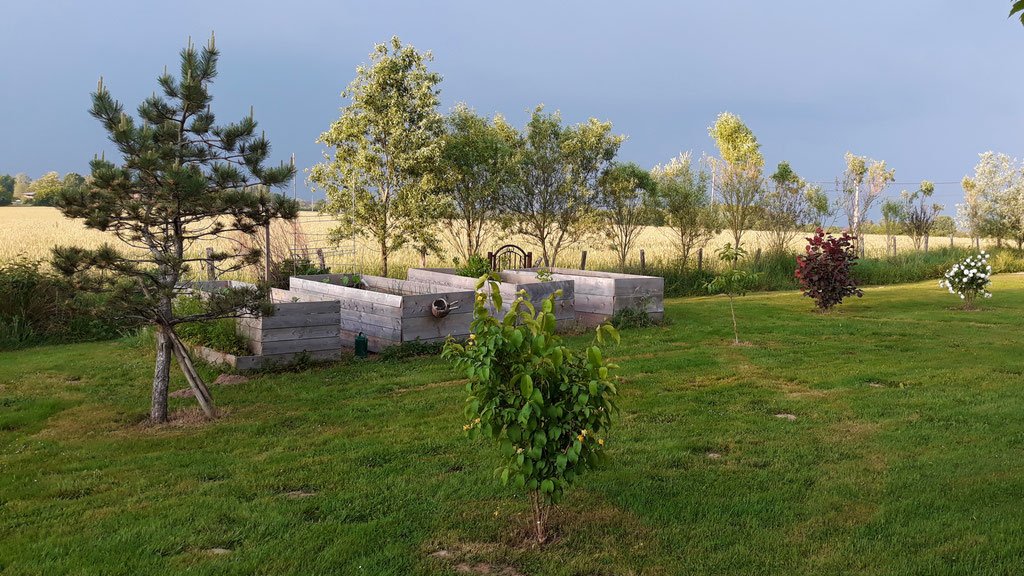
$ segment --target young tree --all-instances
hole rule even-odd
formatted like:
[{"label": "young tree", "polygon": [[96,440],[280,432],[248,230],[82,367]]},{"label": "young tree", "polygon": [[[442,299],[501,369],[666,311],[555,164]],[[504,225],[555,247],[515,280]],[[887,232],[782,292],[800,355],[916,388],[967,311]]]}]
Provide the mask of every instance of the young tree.
[{"label": "young tree", "polygon": [[[160,92],[143,101],[137,109],[139,120],[124,111],[124,106],[113,98],[101,80],[93,98],[92,115],[99,120],[124,159],[120,166],[100,158],[91,161],[93,185],[63,190],[56,204],[66,217],[83,219],[87,227],[114,234],[128,249],[123,253],[108,245],[93,250],[59,246],[53,249],[53,267],[83,283],[115,291],[110,301],[122,315],[156,327],[157,353],[152,392],[151,421],[166,421],[170,360],[175,356],[203,409],[212,416],[212,400],[174,329],[182,323],[258,313],[266,309],[266,292],[261,290],[226,289],[210,296],[201,312],[176,318],[172,304],[189,270],[209,256],[196,250],[230,234],[251,235],[274,218],[295,218],[298,206],[292,201],[268,192],[270,187],[286,185],[294,173],[293,166],[264,167],[271,148],[268,140],[256,134],[257,124],[251,114],[232,124],[215,125],[209,89],[217,73],[218,52],[212,39],[200,51],[190,41],[181,54],[181,75],[177,79],[165,72],[158,79]],[[219,269],[229,273],[260,260],[259,250],[240,252],[214,252],[212,257]]]},{"label": "young tree", "polygon": [[668,164],[656,166],[651,172],[656,184],[655,188],[657,205],[666,214],[666,223],[672,230],[673,237],[678,247],[681,266],[684,270],[692,253],[703,248],[720,230],[718,214],[710,202],[708,191],[710,179],[708,172],[693,167],[691,153],[686,153],[672,159]]},{"label": "young tree", "polygon": [[25,194],[28,192],[31,184],[31,180],[25,173],[20,173],[15,176],[15,182],[13,190],[14,197],[23,199]]},{"label": "young tree", "polygon": [[797,267],[795,274],[801,285],[802,293],[813,299],[821,311],[828,312],[845,298],[851,296],[861,297],[863,293],[859,286],[860,282],[853,277],[852,269],[858,259],[852,236],[845,233],[838,237],[827,234],[820,227],[813,236],[809,238],[803,254],[797,257]]},{"label": "young tree", "polygon": [[764,183],[762,173],[764,161],[760,151],[760,145],[753,133],[742,121],[739,116],[723,111],[709,129],[709,135],[714,139],[719,150],[720,159],[714,162],[716,181],[715,189],[720,190],[721,210],[725,227],[731,231],[736,248],[740,247],[743,234],[749,229],[760,212],[764,193]]},{"label": "young tree", "polygon": [[886,239],[886,255],[888,256],[895,237],[899,231],[905,219],[905,203],[894,199],[886,199],[881,206],[882,219],[881,223]]},{"label": "young tree", "polygon": [[778,253],[787,251],[791,242],[797,235],[801,228],[810,224],[820,224],[821,219],[829,212],[828,199],[820,186],[809,185],[793,171],[788,162],[779,162],[776,172],[771,177],[773,184],[772,190],[766,193],[763,202],[765,225],[767,230],[769,250]]},{"label": "young tree", "polygon": [[611,247],[616,253],[619,259],[619,269],[624,272],[628,255],[650,218],[653,211],[653,203],[652,198],[656,189],[655,181],[647,171],[631,163],[616,163],[600,176],[598,182],[601,210],[604,221],[603,232]]},{"label": "young tree", "polygon": [[465,261],[473,254],[482,253],[499,212],[502,192],[509,183],[514,165],[514,148],[518,135],[515,129],[506,123],[502,116],[497,115],[491,119],[477,115],[472,109],[459,104],[446,119],[446,130],[439,158],[431,175],[434,188],[447,199],[442,216],[443,228],[450,231],[460,257]]},{"label": "young tree", "polygon": [[556,266],[559,253],[562,249],[579,241],[596,227],[597,179],[612,163],[625,137],[611,134],[612,124],[591,118],[588,122],[570,126],[563,126],[560,113],[544,113],[543,106],[537,106],[516,146],[515,174],[512,184],[503,195],[502,207],[508,229],[529,238],[540,250],[544,266]]},{"label": "young tree", "polygon": [[369,238],[379,248],[383,276],[387,276],[390,254],[417,237],[421,243],[434,233],[436,219],[442,206],[430,192],[426,173],[437,161],[442,145],[443,118],[438,111],[440,75],[428,70],[427,63],[433,59],[429,52],[421,53],[394,37],[390,42],[377,45],[370,56],[371,64],[358,66],[356,77],[341,96],[351,101],[318,141],[336,149],[333,155],[325,154],[324,161],[310,168],[309,181],[314,188],[325,190],[328,199],[327,210],[339,219],[340,225],[332,231],[335,241],[356,234]]},{"label": "young tree", "polygon": [[7,174],[0,174],[0,206],[6,206],[12,204],[14,196],[14,192],[15,178]]},{"label": "young tree", "polygon": [[973,177],[964,177],[962,184],[965,194],[965,202],[957,206],[957,216],[960,226],[968,229],[975,238],[988,237],[1002,237],[1013,234],[1008,225],[1013,221],[1014,205],[1014,197],[1019,195],[1019,189],[1024,186],[1020,172],[1014,160],[1005,154],[998,154],[990,151],[980,154]]},{"label": "young tree", "polygon": [[726,294],[729,299],[730,310],[734,327],[735,344],[740,344],[738,336],[738,329],[734,307],[734,298],[745,294],[759,277],[759,273],[753,273],[737,268],[736,263],[747,253],[741,247],[734,248],[728,243],[718,251],[719,260],[733,264],[732,268],[717,276],[711,281],[705,284],[705,289],[711,294]]},{"label": "young tree", "polygon": [[934,193],[934,184],[928,181],[922,181],[920,188],[911,194],[904,190],[901,195],[903,205],[901,223],[903,231],[912,239],[916,250],[920,251],[923,239],[931,233],[936,216],[943,208],[942,204],[926,204],[926,200]]},{"label": "young tree", "polygon": [[884,161],[869,160],[862,156],[856,156],[851,153],[847,152],[845,157],[847,164],[840,203],[847,215],[850,233],[856,237],[856,242],[859,248],[860,258],[865,256],[865,243],[861,241],[863,222],[866,215],[875,201],[879,198],[887,186],[894,181],[894,170],[887,168]]}]

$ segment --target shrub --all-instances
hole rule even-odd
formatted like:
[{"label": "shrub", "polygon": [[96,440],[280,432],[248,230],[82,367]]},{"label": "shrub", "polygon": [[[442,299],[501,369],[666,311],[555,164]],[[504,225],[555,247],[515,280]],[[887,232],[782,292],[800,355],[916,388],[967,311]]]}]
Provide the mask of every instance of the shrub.
[{"label": "shrub", "polygon": [[457,257],[453,259],[456,274],[462,276],[476,278],[489,274],[492,270],[487,259],[475,253],[470,255],[464,265],[460,265],[460,261]]},{"label": "shrub", "polygon": [[[206,347],[221,352],[238,356],[248,355],[248,340],[236,331],[237,321],[233,318],[223,318],[219,319],[178,324],[175,329],[181,340],[193,345]],[[179,297],[174,304],[176,317],[202,313],[204,309],[200,301],[195,297]]]},{"label": "shrub", "polygon": [[[546,539],[544,524],[551,506],[558,503],[566,491],[583,473],[606,461],[603,434],[611,424],[616,388],[608,373],[616,366],[603,359],[601,346],[607,337],[618,341],[618,333],[608,323],[596,329],[596,342],[583,351],[571,349],[555,334],[554,295],[544,300],[539,311],[521,296],[516,299],[502,320],[489,314],[487,296],[479,294],[474,305],[473,333],[465,345],[449,340],[442,355],[466,372],[468,397],[465,415],[471,421],[464,428],[470,437],[484,436],[499,444],[503,462],[497,471],[504,482],[529,491],[537,541],[542,544]],[[493,309],[501,309],[502,301],[497,283],[483,275],[477,284],[478,291],[488,282]]]},{"label": "shrub", "polygon": [[643,328],[653,326],[655,323],[647,311],[647,301],[642,301],[638,306],[622,308],[614,312],[609,321],[612,326],[619,330],[624,329]]},{"label": "shrub", "polygon": [[813,299],[820,310],[829,311],[849,296],[862,297],[863,291],[858,287],[861,282],[853,277],[852,270],[858,258],[853,242],[855,237],[845,233],[838,237],[827,234],[820,227],[813,236],[809,238],[804,254],[797,257],[797,267],[795,273],[800,282],[803,294]]},{"label": "shrub", "polygon": [[329,274],[331,269],[314,264],[309,258],[289,258],[276,262],[271,270],[272,286],[277,288],[288,289],[289,281],[290,276]]},{"label": "shrub", "polygon": [[76,290],[73,284],[60,276],[51,273],[39,262],[26,259],[18,259],[0,265],[0,349],[11,349],[46,341],[74,341],[113,338],[132,327],[132,323],[123,319],[111,318],[103,315],[105,295],[83,293]]},{"label": "shrub", "polygon": [[423,341],[418,338],[416,340],[403,342],[398,345],[388,347],[381,351],[378,357],[381,361],[394,361],[413,357],[424,356],[435,356],[441,353],[444,347],[444,343],[436,341]]},{"label": "shrub", "polygon": [[[735,344],[739,344],[738,330],[734,307],[734,297],[744,295],[759,278],[760,273],[752,273],[739,267],[735,266],[705,284],[705,290],[711,294],[725,294],[729,297],[730,310],[734,327]],[[736,264],[746,255],[745,250],[738,246],[734,248],[728,243],[717,252],[720,261]]]},{"label": "shrub", "polygon": [[974,309],[974,301],[979,296],[986,298],[993,296],[987,289],[991,283],[990,279],[992,268],[988,263],[988,256],[985,251],[981,251],[979,255],[968,257],[961,262],[955,265],[944,275],[944,279],[939,282],[940,286],[948,289],[950,293],[958,295],[963,301],[963,309]]}]

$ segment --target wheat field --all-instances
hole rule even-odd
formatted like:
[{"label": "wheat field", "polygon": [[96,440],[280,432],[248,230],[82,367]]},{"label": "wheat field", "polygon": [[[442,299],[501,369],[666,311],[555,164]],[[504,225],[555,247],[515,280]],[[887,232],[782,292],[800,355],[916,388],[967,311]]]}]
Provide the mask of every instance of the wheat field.
[{"label": "wheat field", "polygon": [[[118,246],[118,241],[113,235],[85,228],[81,221],[65,218],[57,209],[48,207],[0,207],[0,263],[20,257],[36,260],[47,260],[51,246],[62,244],[91,248],[108,241]],[[323,248],[329,265],[337,272],[352,268],[371,274],[380,271],[379,255],[365,242],[356,240],[354,253],[351,249],[338,251],[327,244],[327,234],[332,227],[331,218],[312,212],[302,212],[297,229],[283,225],[273,227],[272,252],[277,258],[287,254],[296,242],[310,249]],[[588,251],[587,268],[614,269],[618,266],[617,255],[596,235],[560,253],[558,265],[578,268],[582,250]],[[676,251],[669,228],[649,227],[642,232],[630,257],[633,264],[639,262],[639,250],[643,248],[648,263],[675,259]],[[407,268],[421,265],[421,256],[409,247],[391,256],[390,275],[401,277]],[[539,251],[524,238],[513,236],[494,236],[489,244],[493,249],[505,243],[519,244],[538,257]],[[427,255],[426,266],[450,266],[455,252],[447,242],[445,253]],[[885,254],[885,237],[881,235],[866,235],[868,256],[879,256]],[[749,252],[765,244],[765,234],[750,230],[744,236],[743,243]],[[711,241],[705,251],[706,255],[732,240],[731,235],[724,231]],[[914,250],[910,237],[900,236],[897,240],[897,249],[903,251]],[[949,238],[931,238],[931,247],[936,248],[949,245]],[[792,243],[793,251],[801,250],[804,242],[802,233]],[[954,238],[957,246],[967,247],[971,241],[967,238]],[[205,247],[201,245],[191,247],[191,254],[201,254]],[[216,248],[229,249],[232,241],[222,240]]]}]

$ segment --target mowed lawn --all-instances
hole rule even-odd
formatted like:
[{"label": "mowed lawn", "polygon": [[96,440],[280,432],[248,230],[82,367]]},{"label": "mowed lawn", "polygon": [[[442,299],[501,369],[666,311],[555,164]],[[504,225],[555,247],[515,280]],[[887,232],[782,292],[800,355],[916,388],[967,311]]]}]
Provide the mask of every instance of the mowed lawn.
[{"label": "mowed lawn", "polygon": [[[623,332],[623,344],[607,353],[621,362],[621,415],[609,441],[611,466],[584,478],[552,516],[553,542],[540,549],[526,542],[527,498],[493,479],[497,449],[462,437],[463,381],[441,359],[353,362],[302,373],[273,374],[213,391],[224,416],[211,423],[189,419],[158,427],[144,425],[153,352],[130,341],[42,347],[0,355],[0,574],[435,574],[476,573],[538,575],[658,574],[1015,574],[1024,568],[1024,276],[1000,276],[981,312],[952,310],[959,302],[934,283],[870,289],[827,317],[813,312],[810,300],[793,293],[754,294],[736,301],[741,338],[752,345],[732,347],[728,303],[723,297],[667,301],[668,326]],[[173,400],[173,409],[191,407],[195,401]]]}]

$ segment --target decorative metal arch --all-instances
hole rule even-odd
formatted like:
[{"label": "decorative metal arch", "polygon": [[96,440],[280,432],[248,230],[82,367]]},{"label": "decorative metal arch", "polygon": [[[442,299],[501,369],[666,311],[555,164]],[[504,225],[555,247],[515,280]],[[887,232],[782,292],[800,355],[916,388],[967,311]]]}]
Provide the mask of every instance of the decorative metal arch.
[{"label": "decorative metal arch", "polygon": [[488,252],[488,261],[492,270],[497,271],[501,271],[506,269],[525,268],[532,268],[533,264],[532,256],[532,252],[528,252],[517,245],[507,244],[492,252]]}]

